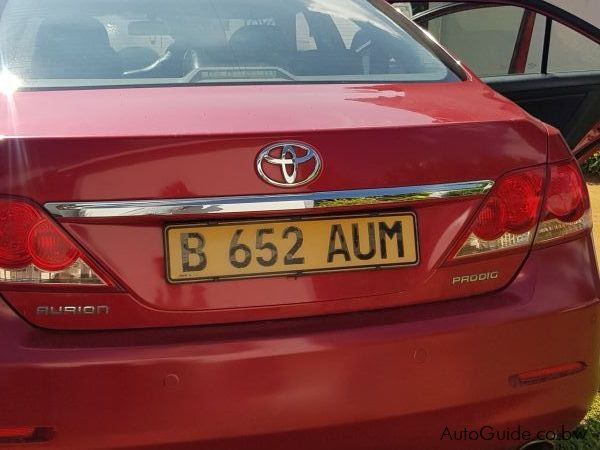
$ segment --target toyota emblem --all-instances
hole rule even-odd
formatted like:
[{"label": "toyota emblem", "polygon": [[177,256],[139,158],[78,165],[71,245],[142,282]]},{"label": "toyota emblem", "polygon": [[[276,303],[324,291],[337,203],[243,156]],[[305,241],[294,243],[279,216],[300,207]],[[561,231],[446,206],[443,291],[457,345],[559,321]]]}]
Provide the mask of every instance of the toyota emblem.
[{"label": "toyota emblem", "polygon": [[268,183],[278,187],[291,188],[305,185],[316,179],[320,173],[322,168],[322,163],[321,158],[315,149],[305,144],[293,142],[272,144],[261,151],[257,158],[257,170],[262,179]]}]

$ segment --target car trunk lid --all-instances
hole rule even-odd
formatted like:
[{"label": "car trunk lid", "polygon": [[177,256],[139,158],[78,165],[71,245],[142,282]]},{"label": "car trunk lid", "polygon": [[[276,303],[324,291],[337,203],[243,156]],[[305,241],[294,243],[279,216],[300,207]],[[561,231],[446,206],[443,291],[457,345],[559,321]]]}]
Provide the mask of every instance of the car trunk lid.
[{"label": "car trunk lid", "polygon": [[[43,326],[70,328],[173,325],[254,320],[362,310],[441,300],[497,289],[510,281],[526,255],[517,254],[454,266],[445,266],[448,254],[482,201],[488,183],[513,170],[546,163],[547,136],[544,127],[478,81],[443,84],[367,85],[256,86],[20,92],[2,104],[6,112],[3,126],[5,163],[0,168],[0,193],[31,199],[42,206],[51,202],[58,221],[116,281],[121,290],[109,296],[60,292],[43,296],[21,289],[3,294]],[[408,214],[415,218],[418,259],[402,267],[323,273],[288,273],[271,277],[174,283],[167,276],[164,240],[167,227],[267,220],[294,222],[325,217],[376,216]],[[322,174],[310,184],[289,189],[267,184],[256,171],[256,158],[262,149],[279,142],[303,142],[318,152],[323,162]],[[300,207],[227,210],[153,210],[154,202],[173,206],[188,201],[245,203],[248,199],[267,199],[277,206],[290,195],[333,200],[319,208],[309,202]],[[55,305],[110,303],[111,314],[79,322],[67,317],[40,317],[33,306],[50,301]],[[497,270],[501,276],[466,291],[450,284],[455,276]],[[105,214],[94,217],[57,213],[56,206],[83,203],[103,206]],[[399,188],[412,192],[413,197],[377,201],[377,191],[392,192]],[[110,207],[123,206],[124,202],[147,206],[142,212],[136,208],[110,212]],[[481,187],[476,192],[461,192],[464,182]],[[348,196],[376,201],[345,202]],[[49,106],[60,103],[49,122]]]}]

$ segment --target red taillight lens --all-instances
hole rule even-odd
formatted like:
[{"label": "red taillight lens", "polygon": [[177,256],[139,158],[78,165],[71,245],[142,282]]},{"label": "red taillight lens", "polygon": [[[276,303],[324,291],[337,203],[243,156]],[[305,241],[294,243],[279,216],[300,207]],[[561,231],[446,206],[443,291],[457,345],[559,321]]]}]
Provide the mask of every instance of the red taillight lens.
[{"label": "red taillight lens", "polygon": [[40,214],[32,207],[25,203],[6,201],[0,201],[0,267],[12,269],[18,269],[27,266],[31,261],[31,256],[28,251],[27,246],[28,235],[31,229],[41,218]]},{"label": "red taillight lens", "polygon": [[581,217],[587,208],[587,198],[586,191],[583,180],[579,172],[578,167],[573,164],[564,164],[552,166],[550,170],[550,182],[546,207],[548,212],[558,219],[569,222],[575,221]]},{"label": "red taillight lens", "polygon": [[21,269],[33,263],[39,269],[50,271],[58,271],[70,267],[80,255],[76,247],[68,241],[59,229],[48,221],[32,206],[24,202],[10,201],[0,201],[0,267],[7,269]]},{"label": "red taillight lens", "polygon": [[530,245],[533,240],[534,230],[538,220],[542,202],[545,171],[544,167],[540,167],[510,174],[499,180],[483,205],[457,254],[458,258],[484,253],[503,250]]},{"label": "red taillight lens", "polygon": [[480,212],[473,227],[473,233],[478,237],[485,240],[493,240],[502,236],[505,232],[507,220],[507,208],[503,201],[498,196],[491,196],[488,200]]},{"label": "red taillight lens", "polygon": [[76,247],[67,240],[59,230],[47,221],[44,220],[37,223],[31,230],[28,237],[28,249],[32,259],[33,264],[40,269],[53,272],[63,270],[71,266],[80,256],[79,252]]},{"label": "red taillight lens", "polygon": [[513,234],[521,234],[530,230],[536,225],[540,209],[540,203],[542,198],[544,177],[539,170],[534,172],[525,172],[518,174],[512,175],[501,181],[498,190],[498,195],[503,201],[506,207],[507,214],[506,225],[506,231]]},{"label": "red taillight lens", "polygon": [[582,174],[575,160],[569,162],[552,165],[549,170],[549,186],[541,223],[536,234],[536,244],[543,244],[559,242],[566,238],[570,239],[584,232],[588,232],[592,227],[592,223],[589,196]]},{"label": "red taillight lens", "polygon": [[575,236],[592,228],[589,197],[583,177],[575,160],[552,165],[547,170],[549,178],[547,185],[545,203],[543,197],[546,168],[540,167],[510,174],[500,179],[482,206],[474,222],[456,253],[456,258],[461,258],[505,250],[530,247],[532,243],[541,244]]},{"label": "red taillight lens", "polygon": [[583,177],[575,160],[552,165],[547,169],[548,177],[545,202],[542,203],[546,170],[541,167],[514,173],[500,179],[482,206],[474,222],[456,254],[456,258],[460,258],[511,249],[529,247],[532,243],[543,244],[572,237],[591,229],[591,220],[589,196]]},{"label": "red taillight lens", "polygon": [[32,205],[24,201],[9,199],[0,199],[0,283],[82,284],[99,285],[106,284],[89,265],[79,249],[69,237],[41,211]]}]

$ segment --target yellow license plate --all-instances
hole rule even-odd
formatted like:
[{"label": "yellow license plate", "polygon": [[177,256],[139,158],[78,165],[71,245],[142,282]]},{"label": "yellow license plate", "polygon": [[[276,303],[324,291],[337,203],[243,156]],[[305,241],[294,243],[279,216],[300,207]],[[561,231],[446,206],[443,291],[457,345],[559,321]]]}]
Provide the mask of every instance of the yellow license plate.
[{"label": "yellow license plate", "polygon": [[416,219],[413,214],[384,215],[326,218],[311,218],[276,221],[230,222],[166,227],[165,235],[167,271],[168,280],[173,283],[209,281],[224,279],[257,277],[378,268],[415,265],[419,262]]}]

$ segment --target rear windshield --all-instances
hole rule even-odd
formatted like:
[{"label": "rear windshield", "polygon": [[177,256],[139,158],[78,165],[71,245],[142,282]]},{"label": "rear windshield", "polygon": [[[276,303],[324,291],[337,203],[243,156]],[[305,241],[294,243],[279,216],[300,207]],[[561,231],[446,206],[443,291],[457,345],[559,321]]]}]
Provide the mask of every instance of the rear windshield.
[{"label": "rear windshield", "polygon": [[0,21],[0,54],[3,66],[2,76],[26,88],[60,88],[144,85],[259,83],[427,82],[456,81],[460,78],[441,60],[446,56],[416,28],[381,0],[7,0]]}]

